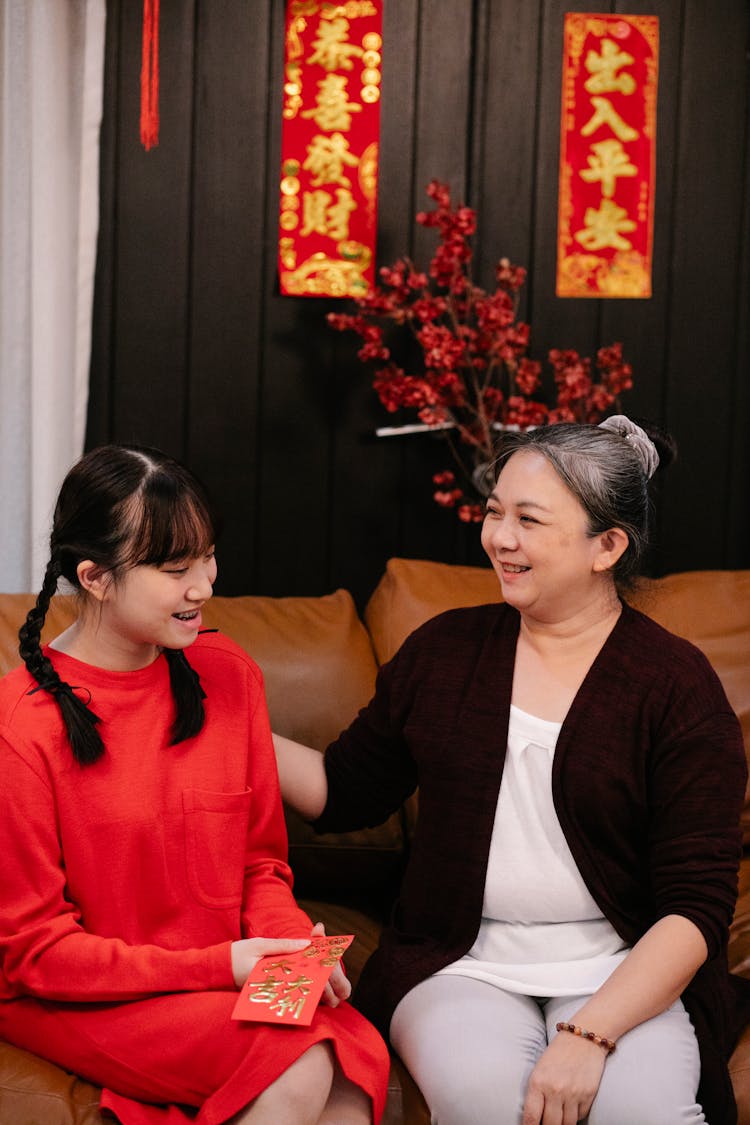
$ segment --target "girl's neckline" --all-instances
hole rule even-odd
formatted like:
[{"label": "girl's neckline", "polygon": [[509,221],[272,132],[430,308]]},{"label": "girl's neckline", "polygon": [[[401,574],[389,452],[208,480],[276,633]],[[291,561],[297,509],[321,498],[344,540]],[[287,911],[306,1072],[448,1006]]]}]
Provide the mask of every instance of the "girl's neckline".
[{"label": "girl's neckline", "polygon": [[73,667],[79,668],[90,678],[112,679],[117,678],[131,682],[139,679],[150,680],[163,664],[163,651],[159,652],[153,661],[141,668],[128,670],[109,669],[100,665],[92,664],[68,653],[54,648],[49,644],[42,647],[44,654],[52,660],[53,664],[57,665],[66,663]]}]

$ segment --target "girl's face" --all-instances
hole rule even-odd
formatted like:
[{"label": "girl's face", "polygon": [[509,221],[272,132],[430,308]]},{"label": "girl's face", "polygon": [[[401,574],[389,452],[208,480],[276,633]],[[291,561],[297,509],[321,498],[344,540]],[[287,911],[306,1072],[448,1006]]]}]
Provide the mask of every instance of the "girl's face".
[{"label": "girl's face", "polygon": [[576,498],[563,482],[545,457],[533,450],[523,450],[513,454],[503,467],[495,487],[487,502],[487,509],[482,531],[482,544],[500,581],[504,599],[523,613],[547,622],[558,621],[585,608],[600,587],[602,574],[611,564],[603,546],[604,536],[589,534],[586,513]]},{"label": "girl's face", "polygon": [[104,575],[98,596],[101,606],[96,619],[96,642],[102,652],[103,666],[128,670],[144,667],[153,661],[161,648],[183,649],[195,640],[202,625],[201,607],[212,595],[218,569],[212,549],[204,556],[167,563],[161,566],[138,565],[127,570],[115,581]]}]

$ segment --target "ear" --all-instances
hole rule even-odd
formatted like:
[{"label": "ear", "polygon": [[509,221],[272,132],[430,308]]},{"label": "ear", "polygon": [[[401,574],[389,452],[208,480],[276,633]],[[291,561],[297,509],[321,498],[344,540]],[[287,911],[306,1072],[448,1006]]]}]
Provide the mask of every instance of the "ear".
[{"label": "ear", "polygon": [[110,571],[105,570],[90,560],[83,560],[78,564],[76,571],[80,587],[84,592],[100,602],[104,601],[111,584],[112,576]]},{"label": "ear", "polygon": [[593,566],[594,572],[601,572],[612,569],[625,552],[629,544],[629,538],[627,534],[622,528],[614,527],[598,535],[599,547],[594,559]]}]

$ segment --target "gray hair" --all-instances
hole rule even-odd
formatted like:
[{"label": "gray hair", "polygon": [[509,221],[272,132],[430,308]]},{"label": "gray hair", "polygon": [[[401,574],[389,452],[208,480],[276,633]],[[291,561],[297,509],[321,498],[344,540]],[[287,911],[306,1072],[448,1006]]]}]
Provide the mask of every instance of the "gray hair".
[{"label": "gray hair", "polygon": [[[496,479],[511,456],[522,450],[535,451],[546,459],[586,512],[589,535],[594,536],[615,527],[621,528],[628,536],[628,546],[612,569],[613,576],[619,589],[631,589],[639,574],[648,544],[651,507],[647,480],[661,459],[650,434],[618,415],[617,425],[595,425],[571,423],[552,424],[527,431],[506,432],[500,440],[494,465]],[[675,451],[670,439],[665,437],[661,452],[662,463],[667,464]],[[646,443],[653,448],[653,456],[645,457]],[[639,433],[635,443],[630,435],[637,429]]]}]

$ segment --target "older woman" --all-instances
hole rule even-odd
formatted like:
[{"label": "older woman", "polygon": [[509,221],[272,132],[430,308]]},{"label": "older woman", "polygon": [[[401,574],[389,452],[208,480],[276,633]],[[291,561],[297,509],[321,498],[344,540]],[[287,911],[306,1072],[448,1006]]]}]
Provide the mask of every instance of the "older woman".
[{"label": "older woman", "polygon": [[395,914],[360,981],[357,1003],[390,1037],[422,1089],[437,1125],[497,1122],[503,1125],[677,1125],[728,1125],[736,1117],[726,1063],[734,1037],[735,1005],[726,963],[726,942],[735,900],[746,767],[740,728],[716,676],[702,653],[629,607],[621,595],[635,577],[646,544],[649,481],[661,459],[672,459],[670,445],[620,415],[597,427],[564,424],[506,436],[499,451],[497,482],[488,502],[481,540],[499,579],[505,603],[444,613],[416,631],[380,673],[374,698],[323,757],[285,740],[276,739],[284,797],[325,832],[379,823],[419,785],[419,821]]}]

